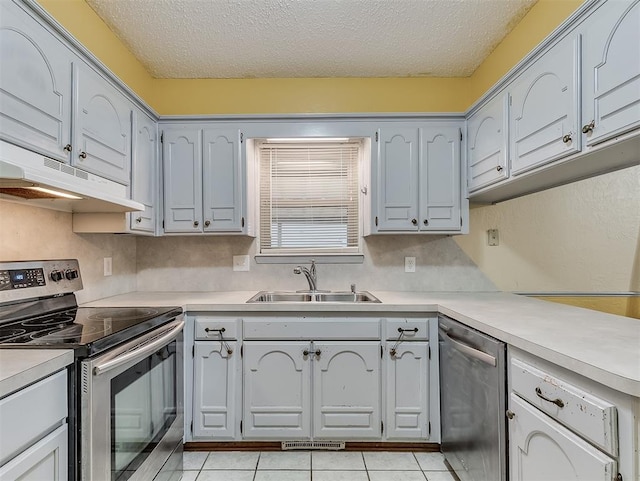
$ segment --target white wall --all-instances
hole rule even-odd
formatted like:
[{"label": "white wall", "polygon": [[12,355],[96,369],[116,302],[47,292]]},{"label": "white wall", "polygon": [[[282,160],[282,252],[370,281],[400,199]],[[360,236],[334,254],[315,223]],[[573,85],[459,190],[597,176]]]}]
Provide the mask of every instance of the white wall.
[{"label": "white wall", "polygon": [[[253,257],[256,251],[256,241],[247,237],[185,236],[181,237],[141,238],[137,239],[138,277],[138,289],[143,290],[176,291],[193,290],[199,291],[260,290],[296,290],[308,288],[304,275],[294,275],[293,270],[294,264],[255,264]],[[496,290],[493,285],[456,244],[451,236],[372,236],[365,239],[365,259],[363,264],[320,264],[317,268],[319,289],[349,290],[351,283],[356,283],[359,290],[450,291],[477,291]],[[251,272],[232,272],[232,255],[250,254],[251,261]],[[404,273],[404,256],[416,256],[416,273]]]},{"label": "white wall", "polygon": [[[629,168],[494,205],[472,208],[470,215],[470,235],[456,237],[457,243],[500,290],[511,291],[576,291],[597,292],[640,291],[640,166]],[[487,246],[487,229],[499,229],[500,246],[492,247]]]},{"label": "white wall", "polygon": [[[0,261],[76,258],[79,260],[84,289],[77,293],[78,302],[81,303],[109,296],[136,290],[136,241],[134,237],[105,234],[79,235],[72,232],[72,214],[4,201],[0,201]],[[113,276],[103,277],[103,257],[113,257]]]}]

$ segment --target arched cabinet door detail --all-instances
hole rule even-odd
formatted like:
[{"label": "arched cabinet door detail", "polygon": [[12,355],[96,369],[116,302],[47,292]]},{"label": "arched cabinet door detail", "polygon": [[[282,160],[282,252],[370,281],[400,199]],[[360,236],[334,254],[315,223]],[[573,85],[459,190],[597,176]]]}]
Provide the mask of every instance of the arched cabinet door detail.
[{"label": "arched cabinet door detail", "polygon": [[41,25],[22,11],[17,5],[9,1],[2,1],[0,5],[0,44],[2,48],[2,65],[0,69],[0,113],[2,125],[0,137],[11,142],[41,153],[54,159],[68,163],[70,154],[71,114],[72,101],[71,70],[74,57],[70,51]]},{"label": "arched cabinet door detail", "polygon": [[145,210],[141,212],[135,212],[130,215],[130,229],[138,231],[155,232],[155,209],[158,187],[157,126],[155,122],[140,111],[136,109],[133,114],[133,145],[131,179],[131,198],[145,205]]},{"label": "arched cabinet door detail", "polygon": [[583,34],[583,112],[581,129],[587,145],[593,145],[640,126],[640,1],[636,0],[631,2],[619,1],[611,1],[602,6],[588,18],[582,28]]},{"label": "arched cabinet door detail", "polygon": [[578,76],[580,37],[574,35],[564,39],[537,61],[518,78],[510,89],[511,98],[510,115],[510,141],[511,174],[517,175],[544,164],[580,151],[581,137],[578,130],[579,117]]}]

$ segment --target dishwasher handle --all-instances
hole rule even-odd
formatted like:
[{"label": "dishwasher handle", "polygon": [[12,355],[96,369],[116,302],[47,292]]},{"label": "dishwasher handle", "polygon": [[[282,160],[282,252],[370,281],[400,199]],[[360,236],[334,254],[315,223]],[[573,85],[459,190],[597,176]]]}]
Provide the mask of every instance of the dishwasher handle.
[{"label": "dishwasher handle", "polygon": [[491,366],[496,367],[497,363],[496,357],[492,356],[469,345],[459,340],[454,338],[447,332],[442,329],[440,331],[451,343],[454,348],[460,352],[467,355],[472,358],[480,361]]}]

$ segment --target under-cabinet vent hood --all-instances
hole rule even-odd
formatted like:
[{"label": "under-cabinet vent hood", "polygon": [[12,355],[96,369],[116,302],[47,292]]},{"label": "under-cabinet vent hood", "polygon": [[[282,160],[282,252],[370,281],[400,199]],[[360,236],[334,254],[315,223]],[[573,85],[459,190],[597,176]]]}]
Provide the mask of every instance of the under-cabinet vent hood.
[{"label": "under-cabinet vent hood", "polygon": [[127,187],[118,183],[95,175],[0,140],[0,198],[57,210],[72,212],[115,212],[144,211],[144,205],[127,198]]}]

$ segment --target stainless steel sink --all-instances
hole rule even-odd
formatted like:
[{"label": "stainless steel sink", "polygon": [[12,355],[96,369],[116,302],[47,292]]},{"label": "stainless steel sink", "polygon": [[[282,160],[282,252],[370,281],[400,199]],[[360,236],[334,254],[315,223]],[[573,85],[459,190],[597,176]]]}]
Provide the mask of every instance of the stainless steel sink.
[{"label": "stainless steel sink", "polygon": [[287,292],[261,291],[246,302],[249,303],[276,303],[299,302],[360,303],[381,303],[378,299],[367,291],[354,292]]}]

